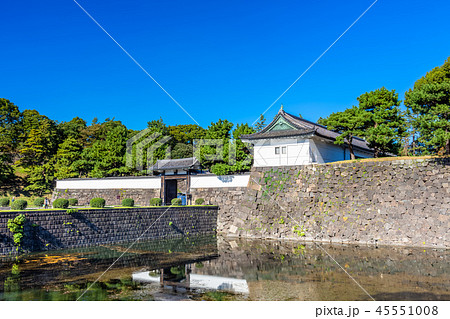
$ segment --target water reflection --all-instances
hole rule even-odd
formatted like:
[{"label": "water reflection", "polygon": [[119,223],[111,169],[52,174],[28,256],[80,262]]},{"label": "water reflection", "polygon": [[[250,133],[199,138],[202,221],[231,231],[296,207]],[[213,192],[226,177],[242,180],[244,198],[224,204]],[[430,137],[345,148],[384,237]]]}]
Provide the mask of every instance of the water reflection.
[{"label": "water reflection", "polygon": [[[190,238],[138,243],[129,251],[83,296],[82,300],[369,300],[368,296],[343,272],[341,268],[313,243],[303,244],[292,242],[229,239],[209,237]],[[409,248],[341,246],[322,246],[349,273],[377,300],[450,300],[450,250],[425,250]],[[25,256],[19,260],[0,258],[0,300],[76,300],[123,252],[128,246],[124,244],[74,250],[50,252]]]},{"label": "water reflection", "polygon": [[163,268],[156,271],[142,272],[135,273],[132,275],[133,281],[141,283],[158,283],[162,288],[166,287],[170,287],[176,292],[180,287],[188,291],[191,289],[204,290],[221,291],[246,295],[250,294],[247,282],[245,279],[241,279],[229,277],[214,276],[192,273],[192,264],[186,264],[168,268]]}]

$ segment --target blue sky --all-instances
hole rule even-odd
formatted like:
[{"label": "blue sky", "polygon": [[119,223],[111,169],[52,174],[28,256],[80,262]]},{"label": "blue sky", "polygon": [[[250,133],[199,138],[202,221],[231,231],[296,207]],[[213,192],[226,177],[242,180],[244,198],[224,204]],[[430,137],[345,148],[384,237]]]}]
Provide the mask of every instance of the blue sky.
[{"label": "blue sky", "polygon": [[[310,1],[211,1],[77,0],[204,128],[221,117],[235,123],[252,122],[365,10],[372,4],[374,0],[336,1],[324,0]],[[148,121],[162,117],[168,125],[195,123],[71,0],[28,1],[2,1],[0,25],[0,71],[0,97],[9,99],[22,109],[33,108],[55,120],[67,121],[78,115],[90,122],[95,116],[102,120],[114,117],[132,129],[144,129]],[[379,0],[301,79],[265,116],[271,119],[283,103],[286,111],[314,121],[357,103],[356,96],[383,86],[403,94],[420,77],[435,66],[441,65],[450,54],[450,20],[448,16],[450,1]]]}]

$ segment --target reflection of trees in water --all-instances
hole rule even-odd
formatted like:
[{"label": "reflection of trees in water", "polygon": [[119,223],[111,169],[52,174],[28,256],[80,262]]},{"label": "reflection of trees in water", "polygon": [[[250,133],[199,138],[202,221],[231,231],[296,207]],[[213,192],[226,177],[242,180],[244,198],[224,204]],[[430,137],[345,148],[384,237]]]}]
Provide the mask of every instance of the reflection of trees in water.
[{"label": "reflection of trees in water", "polygon": [[20,273],[13,269],[14,273],[5,280],[4,291],[0,296],[0,300],[8,300],[12,301],[31,300],[54,301],[70,301],[75,300],[88,288],[90,289],[83,295],[82,300],[134,300],[132,293],[140,288],[140,285],[132,281],[131,276],[118,279],[113,279],[102,282],[82,282],[47,286],[46,289],[29,289],[22,292],[20,288]]},{"label": "reflection of trees in water", "polygon": [[10,276],[8,276],[4,282],[4,291],[6,292],[10,292],[19,291],[20,289],[20,270],[18,262],[14,262],[16,263],[13,263]]},{"label": "reflection of trees in water", "polygon": [[[296,280],[300,282],[307,276],[312,280],[323,281],[329,280],[333,275],[342,273],[342,269],[328,256],[313,243],[303,243],[276,241],[244,240],[222,240],[219,245],[220,258],[207,264],[204,269],[194,268],[195,273],[212,275],[217,274],[254,281],[265,280]],[[367,247],[335,245],[322,245],[338,263],[352,275],[361,276],[378,276],[382,274],[415,276],[419,278],[446,276],[450,271],[450,251],[431,249],[425,252],[420,249],[401,247]],[[449,286],[449,282],[441,284]]]}]

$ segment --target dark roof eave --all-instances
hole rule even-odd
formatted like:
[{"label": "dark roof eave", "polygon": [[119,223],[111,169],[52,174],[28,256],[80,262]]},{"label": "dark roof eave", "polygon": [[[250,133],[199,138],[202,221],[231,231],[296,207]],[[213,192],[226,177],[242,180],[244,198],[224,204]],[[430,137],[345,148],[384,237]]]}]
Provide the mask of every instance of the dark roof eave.
[{"label": "dark roof eave", "polygon": [[[363,147],[356,145],[353,142],[352,144],[353,148],[369,152],[373,153],[374,151],[374,150],[368,147]],[[334,142],[336,139],[332,137],[327,136],[323,134],[321,134],[316,131],[315,134],[316,135]],[[344,141],[347,141],[343,144],[346,146],[348,146],[347,140]]]},{"label": "dark roof eave", "polygon": [[286,138],[293,137],[291,138],[300,137],[306,137],[314,135],[314,131],[304,131],[294,132],[291,130],[287,131],[278,131],[271,133],[262,133],[260,132],[252,134],[245,135],[241,135],[240,138],[242,140],[249,140],[269,139],[282,138]]}]

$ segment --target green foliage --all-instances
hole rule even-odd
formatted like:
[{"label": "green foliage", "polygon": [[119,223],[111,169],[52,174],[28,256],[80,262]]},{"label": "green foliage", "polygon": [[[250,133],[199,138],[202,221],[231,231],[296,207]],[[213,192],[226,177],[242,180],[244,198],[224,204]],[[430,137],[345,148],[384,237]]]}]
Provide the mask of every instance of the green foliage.
[{"label": "green foliage", "polygon": [[[193,154],[200,159],[203,167],[208,169],[216,163],[227,163],[229,158],[229,141],[231,137],[231,130],[234,124],[226,120],[220,120],[215,123],[212,122],[207,131],[205,137],[207,140],[198,143],[199,150],[199,154]],[[208,145],[208,140],[217,140],[213,142],[217,144],[220,140],[220,145]]]},{"label": "green foliage", "polygon": [[9,230],[13,233],[13,239],[14,243],[17,247],[18,251],[20,247],[24,236],[24,227],[26,220],[26,219],[25,215],[21,214],[20,214],[13,219],[9,219],[7,223],[7,226]]},{"label": "green foliage", "polygon": [[55,122],[33,110],[26,110],[24,113],[24,142],[20,145],[19,150],[20,157],[18,164],[26,168],[32,168],[43,164],[50,160],[55,153],[58,145],[58,134]]},{"label": "green foliage", "polygon": [[18,145],[20,141],[20,130],[22,115],[17,106],[6,99],[0,98],[0,193],[3,187],[12,186],[14,182],[14,178],[13,157],[17,150]]},{"label": "green foliage", "polygon": [[306,232],[307,230],[303,225],[300,227],[297,225],[295,225],[293,229],[293,232],[299,236],[302,237],[306,236]]},{"label": "green foliage", "polygon": [[86,130],[87,126],[87,125],[86,121],[78,117],[74,117],[71,121],[67,122],[62,122],[57,125],[57,127],[60,133],[63,137],[63,141],[70,137],[76,139],[81,139],[82,135],[82,133]]},{"label": "green foliage", "polygon": [[122,200],[122,206],[127,207],[133,207],[134,205],[134,200],[131,198],[126,198]]},{"label": "green foliage", "polygon": [[355,157],[352,143],[355,136],[362,136],[367,122],[367,119],[370,118],[370,114],[366,111],[356,106],[352,106],[352,108],[349,108],[342,112],[333,113],[321,122],[330,130],[336,131],[341,133],[336,139],[335,144],[342,144],[346,141],[351,155],[351,159],[355,159]]},{"label": "green foliage", "polygon": [[227,164],[223,163],[217,163],[219,164],[214,164],[210,169],[211,173],[221,176],[222,175],[226,175],[230,174],[231,170],[231,166]]},{"label": "green foliage", "polygon": [[189,144],[177,143],[173,149],[171,153],[171,158],[173,159],[177,159],[193,157],[193,146]]},{"label": "green foliage", "polygon": [[9,198],[0,198],[0,207],[8,207],[10,202]]},{"label": "green foliage", "polygon": [[0,192],[3,187],[7,187],[13,185],[14,177],[15,179],[13,164],[12,155],[7,153],[3,153],[0,145]]},{"label": "green foliage", "polygon": [[370,147],[374,149],[374,156],[379,157],[389,153],[397,154],[400,148],[401,140],[405,132],[406,124],[402,113],[399,108],[401,102],[398,98],[398,94],[394,90],[390,91],[383,87],[382,88],[363,94],[357,98],[361,109],[368,112],[365,125],[361,137],[365,137]]},{"label": "green foliage", "polygon": [[257,132],[262,130],[266,125],[265,122],[266,120],[263,114],[261,114],[259,118],[259,119],[254,126],[254,130]]},{"label": "green foliage", "polygon": [[78,209],[74,208],[70,208],[72,209],[67,209],[66,212],[68,214],[72,214],[78,212]]},{"label": "green foliage", "polygon": [[69,207],[69,201],[68,199],[60,198],[53,201],[53,208],[58,208],[65,209]]},{"label": "green foliage", "polygon": [[11,209],[14,210],[25,210],[27,208],[28,204],[29,203],[25,200],[21,199],[18,199],[11,203]]},{"label": "green foliage", "polygon": [[81,163],[80,163],[83,147],[81,143],[73,137],[69,136],[62,144],[60,144],[56,155],[55,172],[55,177],[60,180],[62,179],[79,177],[81,174]]},{"label": "green foliage", "polygon": [[100,178],[108,176],[119,176],[127,171],[125,164],[126,142],[128,138],[128,130],[121,124],[116,126],[106,133],[106,137],[105,140],[98,140],[94,142],[92,146],[84,149],[82,157],[85,161],[83,164],[88,167],[90,171],[89,175],[96,178]]},{"label": "green foliage", "polygon": [[162,199],[160,198],[153,198],[151,199],[150,200],[150,206],[161,206],[162,204]]},{"label": "green foliage", "polygon": [[195,204],[197,205],[201,205],[204,204],[205,200],[202,198],[198,198],[195,200]]},{"label": "green foliage", "polygon": [[[206,134],[206,130],[198,125],[192,124],[187,125],[183,125],[169,126],[168,132],[173,138],[176,143],[191,145],[193,144],[194,140],[203,138]],[[172,153],[172,157],[175,158],[173,155]]]},{"label": "green foliage", "polygon": [[23,114],[19,111],[18,107],[8,100],[0,97],[0,153],[4,151],[9,152],[14,151],[17,147],[20,141],[20,137],[21,125]]},{"label": "green foliage", "polygon": [[105,199],[101,198],[94,198],[90,200],[90,206],[94,208],[104,208],[104,207],[106,203]]},{"label": "green foliage", "polygon": [[435,154],[439,153],[443,154],[450,155],[450,56],[442,66],[434,68],[423,77],[416,81],[413,89],[405,93],[405,104],[411,114],[411,124],[417,133],[421,153],[426,154]]},{"label": "green foliage", "polygon": [[26,178],[28,186],[25,187],[25,190],[37,195],[41,196],[52,189],[54,178],[54,167],[53,162],[49,162],[42,165],[33,166],[26,168],[27,178]]},{"label": "green foliage", "polygon": [[7,226],[9,230],[13,233],[17,233],[22,231],[25,223],[26,219],[25,215],[21,214],[20,214],[13,219],[9,219],[7,223]]},{"label": "green foliage", "polygon": [[182,202],[183,201],[179,198],[175,198],[171,200],[171,204],[174,206],[181,206]]},{"label": "green foliage", "polygon": [[45,199],[42,197],[38,197],[34,199],[33,204],[37,207],[42,207],[44,205]]},{"label": "green foliage", "polygon": [[69,201],[69,206],[74,206],[78,205],[78,199],[74,198],[70,198],[68,199]]}]

